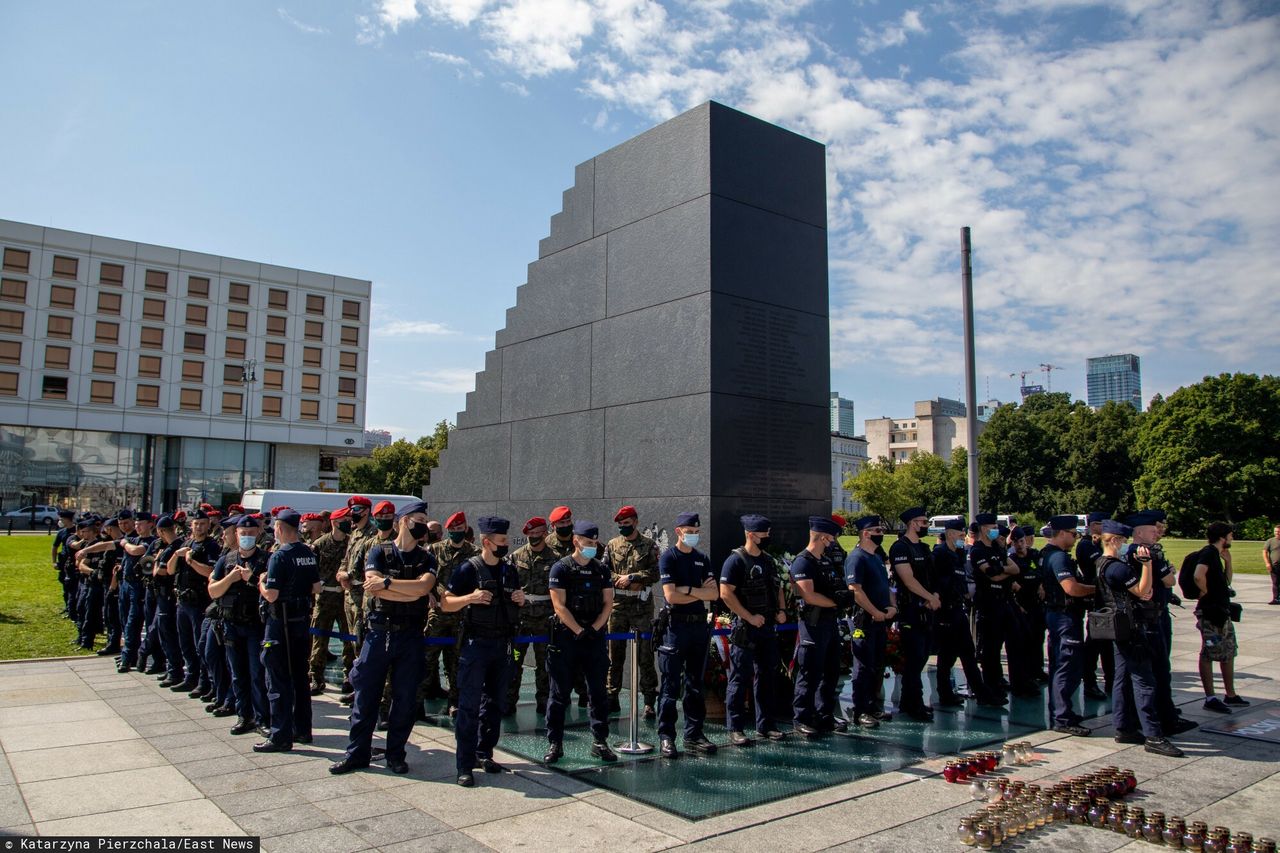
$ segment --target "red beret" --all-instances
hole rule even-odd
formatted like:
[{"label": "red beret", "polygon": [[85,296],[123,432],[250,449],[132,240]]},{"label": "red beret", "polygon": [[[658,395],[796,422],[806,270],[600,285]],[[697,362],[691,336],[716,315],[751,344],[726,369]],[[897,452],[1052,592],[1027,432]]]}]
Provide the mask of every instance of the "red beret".
[{"label": "red beret", "polygon": [[613,520],[616,522],[620,522],[627,518],[638,519],[638,513],[634,506],[627,505],[620,508],[615,515]]},{"label": "red beret", "polygon": [[459,511],[451,515],[446,519],[445,526],[450,527],[460,524],[465,525],[466,523],[466,518],[463,512]]},{"label": "red beret", "polygon": [[227,507],[227,512],[234,514],[243,514],[244,510],[243,506],[239,504],[232,504]]},{"label": "red beret", "polygon": [[312,521],[323,521],[323,517],[318,513],[310,512],[302,514],[301,519],[303,522]]},{"label": "red beret", "polygon": [[206,511],[206,513],[215,509],[212,504],[206,503],[199,504],[199,508]]},{"label": "red beret", "polygon": [[264,514],[260,512],[254,513],[249,516],[257,519],[261,519],[265,518]]},{"label": "red beret", "polygon": [[288,506],[283,505],[279,506],[273,507],[268,511],[272,517],[276,516],[281,511],[289,508]]},{"label": "red beret", "polygon": [[534,528],[547,526],[547,520],[542,517],[535,516],[526,521],[521,532],[527,534]]},{"label": "red beret", "polygon": [[833,514],[831,517],[831,520],[842,528],[847,527],[847,522],[845,518],[837,514]]},{"label": "red beret", "polygon": [[350,497],[347,503],[348,507],[353,507],[359,505],[367,508],[372,506],[372,502],[369,498],[357,495]]},{"label": "red beret", "polygon": [[206,510],[206,514],[211,518],[219,518],[224,514],[220,511],[215,508],[211,508]]},{"label": "red beret", "polygon": [[395,505],[391,502],[387,500],[383,500],[373,507],[373,514],[375,515],[395,512]]},{"label": "red beret", "polygon": [[174,513],[172,517],[176,520],[184,520],[188,517],[184,510],[179,510]]},{"label": "red beret", "polygon": [[333,511],[329,517],[331,521],[340,519],[349,516],[349,507],[344,507],[337,510]]},{"label": "red beret", "polygon": [[572,519],[572,513],[569,507],[565,506],[558,506],[550,514],[549,518],[551,523],[554,524],[564,520]]}]

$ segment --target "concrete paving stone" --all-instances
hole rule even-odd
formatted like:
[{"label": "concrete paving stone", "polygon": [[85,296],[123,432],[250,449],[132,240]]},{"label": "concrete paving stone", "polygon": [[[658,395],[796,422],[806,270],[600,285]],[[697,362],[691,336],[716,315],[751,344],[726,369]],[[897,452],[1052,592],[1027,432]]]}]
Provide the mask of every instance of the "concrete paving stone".
[{"label": "concrete paving stone", "polygon": [[0,730],[0,743],[8,753],[55,747],[106,742],[138,738],[137,733],[125,722],[117,718],[102,719],[7,727]]},{"label": "concrete paving stone", "polygon": [[1270,775],[1247,788],[1233,792],[1221,799],[1186,816],[1187,820],[1202,820],[1211,827],[1221,825],[1226,826],[1233,830],[1250,832],[1256,838],[1262,836],[1276,838],[1280,835],[1280,817],[1275,806],[1280,800],[1280,773]]},{"label": "concrete paving stone", "polygon": [[209,798],[223,811],[234,818],[249,814],[305,804],[305,800],[296,792],[287,787],[277,786],[218,795]]},{"label": "concrete paving stone", "polygon": [[536,764],[521,760],[505,765],[515,773],[552,789],[562,794],[572,796],[587,795],[602,790],[574,776],[567,775]]},{"label": "concrete paving stone", "polygon": [[610,853],[651,852],[666,849],[683,843],[681,839],[655,830],[639,828],[635,823],[584,801],[578,800],[566,804],[506,819],[493,821],[468,828],[467,833],[481,842],[498,850],[524,849],[541,850],[554,850],[558,853],[599,851],[605,838]]},{"label": "concrete paving stone", "polygon": [[560,793],[517,774],[503,774],[496,776],[479,772],[476,776],[477,786],[472,789],[462,789],[451,780],[432,782],[422,782],[390,789],[388,793],[456,828],[461,828],[552,807],[562,802]]},{"label": "concrete paving stone", "polygon": [[167,750],[175,748],[195,747],[220,742],[214,734],[200,730],[190,732],[177,733],[170,735],[152,737],[148,741],[159,750]]},{"label": "concrete paving stone", "polygon": [[4,755],[0,753],[0,785],[4,785],[17,784],[10,764]]},{"label": "concrete paving stone", "polygon": [[335,821],[347,823],[371,817],[403,810],[406,805],[403,800],[382,793],[383,789],[375,789],[376,793],[370,791],[344,796],[339,796],[316,801],[312,804],[333,817]]},{"label": "concrete paving stone", "polygon": [[180,763],[173,765],[188,778],[192,780],[204,779],[231,773],[246,773],[259,769],[244,756],[236,755],[227,755],[215,758]]},{"label": "concrete paving stone", "polygon": [[326,772],[326,777],[297,783],[287,786],[307,802],[316,803],[341,797],[378,791],[380,790],[367,778],[368,774],[351,773],[340,776],[335,776]]},{"label": "concrete paving stone", "polygon": [[30,824],[33,820],[24,802],[23,793],[16,784],[0,786],[0,826],[6,827],[10,826]]},{"label": "concrete paving stone", "polygon": [[43,724],[108,718],[116,716],[116,712],[107,702],[100,700],[88,700],[86,701],[64,703],[53,706],[31,706],[0,709],[0,728],[15,726]]},{"label": "concrete paving stone", "polygon": [[177,770],[167,765],[27,783],[22,786],[27,805],[36,823],[71,817],[203,798],[201,793]]},{"label": "concrete paving stone", "polygon": [[33,689],[68,688],[83,687],[84,683],[76,674],[69,672],[57,673],[11,675],[5,678],[3,685],[4,692],[8,693]]},{"label": "concrete paving stone", "polygon": [[161,710],[135,714],[128,711],[119,713],[120,717],[133,726],[140,736],[147,737],[159,736],[205,730],[198,723],[180,712],[173,710]]},{"label": "concrete paving stone", "polygon": [[190,777],[193,785],[208,797],[274,787],[280,784],[267,771],[255,768],[201,777]]},{"label": "concrete paving stone", "polygon": [[344,825],[370,846],[379,847],[450,831],[451,827],[432,816],[416,809],[406,809],[401,811],[345,821]]},{"label": "concrete paving stone", "polygon": [[303,803],[240,815],[234,819],[247,834],[259,836],[264,838],[283,835],[324,826],[331,826],[336,823],[330,816],[310,804]]},{"label": "concrete paving stone", "polygon": [[[293,751],[284,753],[255,753],[250,750],[245,756],[254,766],[266,769],[307,762],[310,757],[301,747],[296,747]],[[257,735],[249,736],[256,743],[261,741]]]},{"label": "concrete paving stone", "polygon": [[369,848],[365,842],[349,830],[340,826],[324,826],[262,840],[262,849],[268,853],[314,853],[321,850],[327,853],[350,853]]},{"label": "concrete paving stone", "polygon": [[328,771],[329,761],[317,760],[313,757],[301,756],[301,760],[285,764],[281,764],[265,768],[279,782],[283,784],[294,784],[332,778]]},{"label": "concrete paving stone", "polygon": [[485,853],[494,849],[483,844],[464,832],[452,831],[394,844],[389,844],[378,849],[383,853]]},{"label": "concrete paving stone", "polygon": [[14,776],[22,784],[84,775],[88,773],[98,774],[168,765],[167,759],[142,739],[135,739],[17,752],[9,756]]},{"label": "concrete paving stone", "polygon": [[36,827],[40,835],[147,836],[202,835],[207,836],[240,836],[244,834],[232,819],[207,800],[196,800],[188,802],[170,803],[38,823]]},{"label": "concrete paving stone", "polygon": [[652,810],[653,807],[640,801],[621,796],[612,792],[597,789],[579,797],[580,800],[617,816],[629,819]]},{"label": "concrete paving stone", "polygon": [[8,827],[0,827],[0,838],[10,838],[33,837],[36,835],[34,824],[18,824]]},{"label": "concrete paving stone", "polygon": [[226,757],[236,756],[238,752],[228,744],[213,738],[211,742],[207,742],[182,746],[159,747],[158,750],[170,760],[186,763],[198,761],[218,761]]},{"label": "concrete paving stone", "polygon": [[93,700],[99,698],[92,688],[77,680],[76,686],[48,687],[36,687],[24,689],[14,689],[6,688],[0,691],[0,708],[9,708],[33,705],[44,705],[69,702]]}]

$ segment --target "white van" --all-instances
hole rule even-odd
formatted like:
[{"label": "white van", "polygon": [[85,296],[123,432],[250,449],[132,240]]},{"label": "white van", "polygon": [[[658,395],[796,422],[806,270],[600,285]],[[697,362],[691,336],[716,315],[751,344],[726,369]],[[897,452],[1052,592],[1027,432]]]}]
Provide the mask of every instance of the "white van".
[{"label": "white van", "polygon": [[928,518],[929,529],[928,531],[930,535],[941,536],[944,530],[943,526],[946,522],[957,519],[963,520],[963,517],[959,515],[938,515]]},{"label": "white van", "polygon": [[[261,512],[266,513],[273,507],[288,506],[301,513],[335,510],[346,506],[351,493],[251,489],[244,492],[240,504],[247,513]],[[375,505],[383,500],[389,501],[397,507],[422,499],[406,495],[381,495],[369,494],[365,496]]]}]

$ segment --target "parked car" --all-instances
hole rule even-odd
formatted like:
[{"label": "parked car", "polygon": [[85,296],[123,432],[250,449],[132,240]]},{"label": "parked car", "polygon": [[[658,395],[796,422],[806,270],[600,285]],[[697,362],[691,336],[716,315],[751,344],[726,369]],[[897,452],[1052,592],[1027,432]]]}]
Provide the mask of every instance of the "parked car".
[{"label": "parked car", "polygon": [[58,507],[43,505],[29,506],[3,513],[0,517],[3,521],[4,526],[8,527],[11,519],[14,527],[24,525],[33,529],[37,527],[51,528],[57,525],[58,517]]}]

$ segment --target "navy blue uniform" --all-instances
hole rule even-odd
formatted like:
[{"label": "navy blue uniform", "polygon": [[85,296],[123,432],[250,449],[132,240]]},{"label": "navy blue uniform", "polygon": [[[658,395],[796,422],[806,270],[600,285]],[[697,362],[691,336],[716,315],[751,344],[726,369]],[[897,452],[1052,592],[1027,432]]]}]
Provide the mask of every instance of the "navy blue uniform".
[{"label": "navy blue uniform", "polygon": [[459,774],[470,772],[479,760],[490,759],[497,742],[514,660],[512,643],[519,625],[519,606],[512,602],[511,595],[522,588],[517,569],[503,558],[495,565],[487,564],[482,556],[475,556],[454,568],[447,585],[451,595],[464,596],[479,590],[489,591],[493,596],[488,604],[469,603],[462,615],[461,642],[457,666],[459,693],[455,730],[456,744],[456,767]]},{"label": "navy blue uniform", "polygon": [[79,586],[79,573],[75,570],[74,553],[67,545],[74,534],[74,528],[64,527],[57,530],[52,547],[52,556],[63,591],[65,613],[73,622],[77,620],[76,599]]},{"label": "navy blue uniform", "polygon": [[[121,562],[119,592],[120,619],[123,627],[122,664],[131,667],[137,665],[145,617],[145,587],[141,564],[145,554],[136,557],[121,549]],[[136,534],[123,537],[128,544],[149,546],[155,540],[154,536],[142,537]]]},{"label": "navy blue uniform", "polygon": [[[1085,641],[1082,669],[1082,678],[1090,690],[1097,686],[1097,669],[1100,662],[1103,670],[1103,691],[1110,695],[1114,680],[1114,664],[1112,643],[1108,641]],[[1089,536],[1084,536],[1077,545],[1075,554],[1080,576],[1086,584],[1101,586],[1099,579],[1098,565],[1103,556],[1103,551],[1099,543]],[[1085,603],[1086,610],[1098,604],[1101,600],[1100,594]]]},{"label": "navy blue uniform", "polygon": [[262,664],[262,646],[264,627],[262,623],[258,582],[267,569],[269,556],[256,547],[249,555],[241,555],[238,550],[225,551],[219,558],[210,577],[211,581],[221,580],[239,566],[248,566],[252,573],[249,580],[236,580],[217,601],[222,621],[224,647],[231,684],[231,697],[239,719],[264,725],[269,718],[265,676]]},{"label": "navy blue uniform", "polygon": [[[370,598],[365,617],[364,639],[350,673],[350,680],[354,690],[347,758],[357,764],[366,765],[371,757],[373,736],[379,716],[379,707],[389,672],[391,679],[391,700],[387,714],[386,753],[388,761],[404,761],[405,746],[418,710],[417,691],[425,673],[425,656],[422,642],[430,599],[425,596],[405,603]],[[364,570],[395,580],[416,580],[437,571],[437,562],[428,549],[419,546],[402,552],[394,542],[373,544],[366,556]]]},{"label": "navy blue uniform", "polygon": [[265,587],[279,592],[278,600],[268,605],[262,655],[266,675],[267,695],[271,718],[270,741],[278,747],[291,747],[297,737],[311,738],[312,730],[311,702],[307,662],[310,648],[309,627],[314,585],[320,582],[317,559],[309,547],[300,541],[279,547],[271,556],[267,567]]},{"label": "navy blue uniform", "polygon": [[[796,723],[818,728],[829,727],[835,721],[840,660],[840,644],[837,623],[838,611],[836,607],[815,607],[805,604],[800,611],[794,670],[793,716]],[[794,558],[788,571],[793,582],[811,580],[815,592],[834,600],[844,586],[840,568],[824,557],[816,558],[806,549]]]},{"label": "navy blue uniform", "polygon": [[1066,594],[1061,585],[1062,580],[1072,579],[1083,584],[1075,563],[1067,553],[1051,543],[1042,550],[1043,580],[1045,591],[1045,614],[1049,637],[1048,647],[1051,682],[1048,692],[1048,710],[1051,726],[1077,726],[1083,718],[1074,711],[1073,698],[1081,683],[1084,645],[1083,619],[1084,609],[1082,600]]},{"label": "navy blue uniform", "polygon": [[[710,635],[705,604],[701,600],[670,606],[670,623],[657,651],[661,678],[658,713],[658,730],[660,737],[674,738],[678,699],[683,691],[684,737],[686,742],[702,740],[705,711],[703,684]],[[707,580],[716,578],[707,555],[695,549],[686,553],[671,545],[659,558],[659,584],[698,589]]]},{"label": "navy blue uniform", "polygon": [[909,569],[915,581],[932,593],[930,574],[931,558],[929,547],[922,542],[912,542],[903,535],[892,545],[888,553],[893,585],[897,592],[899,634],[903,663],[901,685],[900,708],[905,711],[924,712],[925,708],[922,677],[928,658],[932,641],[933,611],[929,610],[927,603],[913,592],[902,582],[898,573],[901,566]]},{"label": "navy blue uniform", "polygon": [[[1157,685],[1157,712],[1163,731],[1170,732],[1182,718],[1172,697],[1171,671],[1172,617],[1170,610],[1174,591],[1163,582],[1172,574],[1176,579],[1176,569],[1166,558],[1162,547],[1158,544],[1151,547],[1155,567],[1153,600],[1157,610],[1157,620],[1165,654],[1156,658],[1153,663]],[[1131,559],[1137,545],[1131,543],[1127,557]]]},{"label": "navy blue uniform", "polygon": [[934,587],[941,600],[941,605],[935,616],[935,630],[937,646],[936,677],[939,701],[948,704],[958,704],[959,700],[952,687],[951,672],[958,657],[965,674],[969,693],[976,698],[985,696],[986,688],[976,660],[976,654],[970,630],[967,605],[968,589],[965,550],[948,548],[944,541],[936,544],[932,552]]},{"label": "navy blue uniform", "polygon": [[1116,679],[1113,692],[1113,724],[1117,733],[1135,733],[1139,727],[1146,738],[1159,738],[1163,736],[1156,708],[1157,685],[1154,662],[1157,657],[1167,657],[1160,631],[1157,608],[1153,600],[1144,602],[1131,593],[1141,579],[1142,568],[1135,555],[1126,560],[1103,556],[1099,561],[1099,581],[1103,600],[1130,615],[1131,629],[1129,640],[1114,642]]},{"label": "navy blue uniform", "polygon": [[[604,742],[608,733],[606,676],[609,664],[605,635],[588,630],[576,636],[557,619],[553,619],[553,629],[547,656],[549,691],[546,720],[549,742],[560,743],[563,738],[565,711],[575,680],[584,677],[589,701],[589,721],[594,741]],[[570,556],[566,556],[551,567],[548,578],[548,589],[565,591],[567,607],[581,627],[589,630],[604,609],[604,590],[611,588],[611,572],[599,560],[593,559],[581,566]]]},{"label": "navy blue uniform", "polygon": [[[852,675],[854,715],[871,714],[881,710],[879,697],[884,671],[888,621],[876,622],[868,612],[855,607],[853,622],[852,647],[854,662]],[[845,585],[859,585],[871,604],[884,613],[891,605],[890,586],[885,562],[878,556],[859,547],[853,550],[846,559],[844,570]]]},{"label": "navy blue uniform", "polygon": [[1006,549],[982,542],[975,542],[970,551],[969,557],[975,584],[975,604],[977,611],[978,646],[977,653],[986,686],[993,691],[1002,692],[1010,682],[1005,679],[1001,660],[1001,651],[1007,646],[1012,647],[1013,606],[1011,596],[1011,580],[993,581],[993,578],[1005,572],[1007,557]]},{"label": "navy blue uniform", "polygon": [[1043,582],[1043,572],[1040,550],[1029,547],[1025,557],[1011,556],[1020,567],[1021,573],[1017,579],[1018,590],[1015,594],[1015,604],[1025,617],[1026,633],[1025,641],[1019,644],[1023,652],[1023,663],[1025,667],[1027,684],[1034,687],[1036,682],[1042,680],[1045,663],[1045,641],[1046,629],[1043,603],[1038,595]]},{"label": "navy blue uniform", "polygon": [[746,728],[745,703],[746,692],[751,689],[755,713],[755,730],[762,734],[776,729],[772,709],[776,701],[779,658],[777,634],[774,629],[778,598],[778,576],[776,564],[768,554],[750,555],[743,549],[735,549],[725,561],[721,569],[720,582],[734,587],[734,593],[740,604],[750,613],[764,617],[764,625],[759,629],[743,622],[730,636],[730,666],[726,690],[726,712],[730,730],[740,732]]},{"label": "navy blue uniform", "polygon": [[188,559],[211,566],[215,564],[221,553],[220,543],[211,536],[201,540],[190,539],[185,546],[191,549],[187,559],[179,559],[176,566],[175,585],[177,600],[177,633],[185,668],[187,685],[202,691],[210,687],[210,674],[201,659],[201,643],[208,638],[205,613],[210,601],[207,590],[207,579],[190,567]]},{"label": "navy blue uniform", "polygon": [[[155,603],[154,628],[157,641],[163,650],[166,668],[166,677],[164,681],[171,685],[182,683],[186,680],[185,665],[177,629],[177,605],[174,575],[153,575],[151,593]],[[181,539],[176,539],[166,545],[161,538],[156,540],[152,547],[156,567],[166,567],[174,552],[181,547]]]}]

